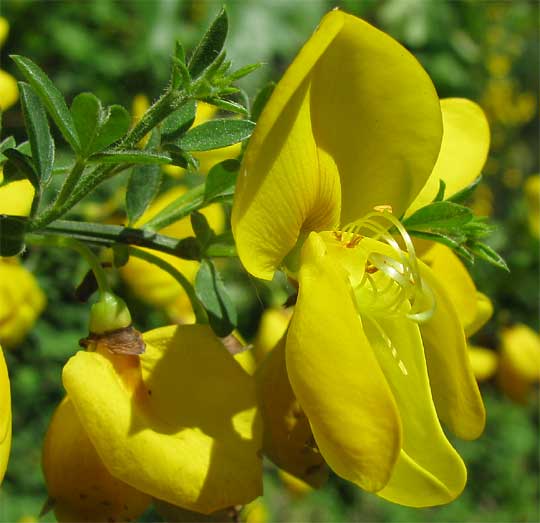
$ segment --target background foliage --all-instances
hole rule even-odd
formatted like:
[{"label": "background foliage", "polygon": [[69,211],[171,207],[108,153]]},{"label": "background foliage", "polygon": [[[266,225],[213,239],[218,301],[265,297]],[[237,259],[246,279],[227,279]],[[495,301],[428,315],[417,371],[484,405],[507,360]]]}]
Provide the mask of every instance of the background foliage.
[{"label": "background foliage", "polygon": [[[473,271],[479,289],[494,300],[496,314],[473,342],[498,351],[501,328],[521,321],[538,331],[539,243],[530,233],[523,187],[528,176],[538,172],[538,91],[539,65],[538,3],[534,1],[499,2],[404,0],[343,0],[337,5],[366,19],[398,39],[414,53],[430,73],[441,96],[466,96],[479,102],[487,112],[492,130],[492,146],[484,177],[473,203],[478,213],[490,215],[499,227],[490,244],[508,260],[510,275],[479,262]],[[2,51],[2,68],[16,76],[14,65],[6,58],[10,52],[29,56],[47,72],[70,101],[79,92],[93,90],[106,104],[121,103],[129,107],[138,93],[154,99],[167,80],[169,57],[177,38],[190,50],[222,4],[200,0],[160,0],[129,2],[102,0],[92,2],[4,0],[1,11],[12,27]],[[539,441],[538,396],[527,405],[518,405],[505,398],[492,381],[482,385],[488,413],[486,434],[477,442],[455,443],[468,465],[470,479],[466,491],[458,501],[445,507],[420,511],[396,506],[364,493],[334,477],[324,490],[300,496],[284,487],[275,470],[268,468],[265,503],[271,521],[491,521],[496,522],[539,521]],[[63,363],[77,348],[77,340],[86,334],[88,307],[75,301],[73,290],[84,274],[84,263],[62,251],[33,252],[24,262],[34,271],[47,295],[48,307],[23,345],[7,354],[12,386],[14,442],[8,472],[0,493],[0,521],[18,521],[36,519],[46,496],[40,468],[40,445],[53,409],[62,395],[60,374]],[[245,80],[243,86],[251,98],[267,80],[276,80],[323,15],[337,3],[320,0],[287,2],[279,0],[263,1],[226,1],[232,26],[226,50],[237,66],[262,60],[266,65]],[[227,283],[241,313],[243,333],[249,338],[254,334],[263,304],[281,303],[284,295],[279,283],[262,287],[249,280],[236,264],[227,267]],[[119,283],[121,295],[129,297],[137,327],[143,330],[166,322],[164,314],[148,308]],[[107,184],[75,211],[80,214],[99,212],[125,178]],[[3,125],[20,140],[23,129],[20,105],[5,113]]]}]

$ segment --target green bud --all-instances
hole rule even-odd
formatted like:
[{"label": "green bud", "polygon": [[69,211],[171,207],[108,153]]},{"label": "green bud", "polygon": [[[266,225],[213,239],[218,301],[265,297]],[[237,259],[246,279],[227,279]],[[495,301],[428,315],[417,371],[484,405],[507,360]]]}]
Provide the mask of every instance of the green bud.
[{"label": "green bud", "polygon": [[126,304],[122,299],[110,292],[106,292],[101,297],[99,301],[92,306],[91,310],[89,326],[90,333],[95,334],[103,334],[120,329],[126,328],[130,326],[132,322],[131,315]]}]

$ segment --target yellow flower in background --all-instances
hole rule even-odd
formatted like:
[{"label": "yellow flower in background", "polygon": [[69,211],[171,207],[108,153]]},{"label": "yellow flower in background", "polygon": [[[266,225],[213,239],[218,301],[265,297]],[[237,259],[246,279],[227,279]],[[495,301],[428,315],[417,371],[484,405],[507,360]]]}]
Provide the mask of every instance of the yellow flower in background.
[{"label": "yellow flower in background", "polygon": [[[0,69],[0,110],[4,111],[16,103],[19,96],[16,79],[6,72]],[[9,30],[9,22],[4,18],[0,16],[0,47],[2,46],[7,38]]]},{"label": "yellow flower in background", "polygon": [[[120,269],[122,277],[137,296],[144,301],[167,312],[172,321],[183,323],[190,323],[194,321],[194,317],[189,300],[180,284],[167,272],[150,263],[132,256],[127,264]],[[188,190],[184,187],[175,187],[156,199],[134,226],[139,226],[148,221],[160,211]],[[177,257],[159,252],[153,253],[172,265],[191,281],[193,281],[199,266],[198,261],[183,260]],[[218,204],[213,204],[202,210],[213,230],[218,233],[223,230],[225,218],[222,207]],[[187,217],[161,230],[160,233],[179,239],[193,235],[190,219]]]},{"label": "yellow flower in background", "polygon": [[6,348],[13,348],[22,342],[40,314],[45,307],[46,299],[35,278],[20,262],[18,258],[0,258],[0,343]]},{"label": "yellow flower in background", "polygon": [[497,380],[500,387],[512,400],[525,404],[530,397],[534,386],[540,383],[540,336],[528,326],[521,324],[504,329],[500,334],[501,340],[501,346]]},{"label": "yellow flower in background", "polygon": [[469,356],[471,361],[471,365],[475,376],[478,382],[485,381],[494,376],[497,370],[499,357],[496,352],[487,348],[474,345],[469,345]]},{"label": "yellow flower in background", "polygon": [[11,409],[11,398],[9,377],[1,345],[0,348],[0,485],[4,477],[6,471],[11,445],[12,418]]},{"label": "yellow flower in background", "polygon": [[299,294],[287,336],[267,358],[257,374],[260,398],[276,398],[260,404],[265,423],[264,450],[278,466],[316,487],[324,478],[324,461],[342,477],[393,502],[419,507],[449,503],[461,493],[467,479],[464,463],[445,437],[438,417],[461,438],[474,439],[482,432],[485,419],[483,404],[469,363],[462,324],[445,286],[426,264],[417,259],[406,231],[400,230],[408,252],[403,252],[387,231],[390,226],[401,227],[395,217],[430,202],[443,178],[451,195],[477,176],[485,160],[490,135],[483,112],[472,102],[455,99],[439,101],[430,79],[412,55],[391,38],[361,20],[336,10],[328,14],[279,82],[259,120],[243,159],[231,218],[239,255],[248,272],[269,280],[285,258],[299,279]]},{"label": "yellow flower in background", "polygon": [[[145,333],[146,352],[140,356],[113,355],[100,340],[88,352],[80,351],[68,361],[63,370],[63,383],[68,395],[53,418],[45,444],[43,461],[50,497],[58,496],[58,513],[66,520],[90,521],[110,521],[110,517],[125,517],[141,512],[152,497],[185,509],[207,514],[235,505],[247,503],[262,493],[262,461],[258,454],[261,444],[261,431],[256,405],[254,381],[243,370],[207,325],[164,327]],[[98,492],[109,504],[94,504]]]},{"label": "yellow flower in background", "polygon": [[532,235],[536,238],[540,238],[540,175],[536,174],[528,177],[524,185],[525,198],[528,212],[529,228]]},{"label": "yellow flower in background", "polygon": [[[4,258],[0,257],[0,343],[6,348],[11,348],[21,343],[44,308],[46,301],[45,296],[33,275],[22,265],[17,257]],[[30,183],[25,180],[10,183],[0,188],[0,214],[7,214],[19,216],[27,216],[31,208],[34,190]],[[2,175],[0,170],[0,180]]]},{"label": "yellow flower in background", "polygon": [[274,307],[265,310],[262,315],[253,345],[253,351],[256,362],[260,364],[269,352],[276,346],[287,330],[293,312],[293,308],[286,308],[288,309]]},{"label": "yellow flower in background", "polygon": [[[192,154],[199,162],[199,167],[198,172],[206,175],[213,166],[227,159],[234,159],[238,157],[241,151],[241,143],[237,143],[223,148],[207,151],[196,152]],[[215,106],[199,101],[197,107],[196,117],[192,127],[194,127],[214,118],[219,110]],[[170,165],[166,165],[163,169],[168,174],[177,178],[181,177],[186,172],[182,167]]]}]

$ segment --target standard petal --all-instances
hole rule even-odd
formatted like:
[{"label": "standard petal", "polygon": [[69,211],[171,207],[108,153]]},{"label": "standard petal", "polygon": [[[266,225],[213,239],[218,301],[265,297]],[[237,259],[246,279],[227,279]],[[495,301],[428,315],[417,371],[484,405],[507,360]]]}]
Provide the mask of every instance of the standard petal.
[{"label": "standard petal", "polygon": [[457,98],[441,99],[441,107],[443,118],[443,138],[439,155],[433,171],[422,190],[408,209],[406,214],[410,215],[419,208],[432,202],[438,191],[441,179],[446,183],[445,197],[451,196],[468,186],[476,178],[480,175],[488,154],[490,139],[489,126],[485,115],[480,107],[470,100]]},{"label": "standard petal", "polygon": [[2,481],[6,470],[11,447],[12,423],[11,404],[10,381],[2,349],[0,345],[0,485]]},{"label": "standard petal", "polygon": [[285,360],[285,347],[286,335],[281,340],[277,345],[267,356],[255,374],[259,402],[264,429],[263,434],[263,451],[277,466],[314,487],[321,487],[328,477],[328,469],[323,458],[316,447],[313,438],[313,434],[308,420],[293,392],[288,378]]},{"label": "standard petal", "polygon": [[312,77],[311,104],[314,136],[318,147],[332,156],[339,172],[342,196],[341,223],[346,224],[360,218],[378,205],[389,204],[398,217],[404,212],[428,179],[438,155],[442,137],[442,123],[439,99],[430,78],[415,58],[395,40],[362,20],[350,15],[344,15],[344,25],[315,66]]},{"label": "standard petal", "polygon": [[381,318],[363,318],[364,330],[390,386],[399,409],[403,433],[401,453],[389,482],[377,495],[393,502],[408,506],[423,507],[444,504],[453,500],[461,493],[465,485],[467,476],[465,467],[459,455],[448,441],[441,427],[433,402],[420,333],[417,323],[409,319],[405,315],[410,306],[406,301],[400,308],[403,317]]},{"label": "standard petal", "polygon": [[261,447],[261,429],[256,407],[256,393],[253,379],[245,373],[207,326],[190,325],[157,329],[145,334],[146,353],[140,357],[140,367],[127,357],[97,352],[78,352],[64,367],[63,382],[81,422],[104,463],[113,476],[152,496],[187,509],[208,513],[236,504],[245,504],[261,494],[262,480],[261,460],[257,453]]},{"label": "standard petal", "polygon": [[294,246],[301,233],[329,229],[340,221],[345,224],[359,218],[376,205],[391,204],[397,214],[403,212],[425,183],[435,163],[441,142],[442,128],[439,101],[429,77],[415,59],[393,39],[357,18],[333,10],[323,20],[319,29],[306,44],[283,77],[262,114],[245,156],[236,192],[232,223],[240,257],[248,270],[259,277],[270,278],[284,257]]},{"label": "standard petal", "polygon": [[458,437],[465,439],[475,439],[482,433],[485,423],[485,410],[469,359],[462,325],[451,298],[447,293],[446,288],[428,266],[420,262],[421,276],[434,293],[436,304],[435,311],[431,319],[420,326],[434,401],[439,417]]},{"label": "standard petal", "polygon": [[54,503],[53,508],[58,521],[96,522],[121,521],[135,520],[144,512],[151,502],[150,496],[139,491],[112,476],[105,467],[85,432],[69,399],[65,397],[54,413],[44,441],[42,465],[49,497]]},{"label": "standard petal", "polygon": [[399,415],[393,396],[364,332],[362,323],[356,309],[351,286],[346,272],[333,257],[326,254],[323,239],[313,232],[303,246],[299,295],[287,337],[286,362],[292,388],[310,422],[317,446],[330,467],[339,475],[370,491],[380,490],[389,480],[401,446],[401,427]]}]

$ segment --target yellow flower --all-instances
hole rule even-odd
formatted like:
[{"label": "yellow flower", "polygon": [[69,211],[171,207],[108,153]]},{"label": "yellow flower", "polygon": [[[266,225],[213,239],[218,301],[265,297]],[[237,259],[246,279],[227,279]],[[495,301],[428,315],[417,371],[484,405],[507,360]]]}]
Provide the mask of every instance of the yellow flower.
[{"label": "yellow flower", "polygon": [[9,378],[5,361],[1,345],[0,347],[0,484],[2,482],[7,466],[11,445],[11,437],[12,423],[10,385]]},{"label": "yellow flower", "polygon": [[528,401],[534,385],[540,383],[540,335],[524,324],[518,324],[512,327],[505,329],[501,332],[501,349],[497,379],[500,387],[511,399],[523,403]]},{"label": "yellow flower", "polygon": [[[19,95],[16,79],[6,72],[0,69],[0,110],[4,111],[16,103]],[[7,37],[9,30],[9,25],[6,19],[0,16],[0,47],[2,46]]]},{"label": "yellow flower", "polygon": [[[63,382],[68,398],[60,406],[52,421],[46,441],[43,460],[50,496],[57,499],[56,514],[64,520],[87,521],[132,516],[143,511],[150,496],[185,509],[207,514],[238,504],[245,504],[261,494],[262,467],[259,452],[261,444],[260,425],[257,413],[253,379],[245,373],[207,325],[161,327],[143,335],[147,351],[141,356],[113,355],[100,340],[88,352],[80,351],[68,361],[63,370]],[[95,504],[98,494],[110,503]]]},{"label": "yellow flower", "polygon": [[261,117],[243,158],[232,215],[232,225],[240,258],[250,273],[269,280],[285,260],[300,282],[298,299],[288,332],[257,372],[261,411],[265,422],[264,449],[277,465],[315,486],[324,481],[324,460],[340,476],[391,501],[412,506],[428,506],[446,503],[458,497],[466,482],[466,467],[446,438],[438,418],[463,439],[477,438],[483,429],[486,415],[469,362],[462,324],[445,286],[427,265],[416,258],[408,233],[401,228],[406,253],[386,231],[391,226],[401,227],[395,218],[432,200],[443,177],[451,195],[479,174],[487,153],[489,132],[483,112],[470,101],[454,99],[440,101],[428,76],[415,59],[395,41],[363,21],[336,10],[328,14],[279,82]]},{"label": "yellow flower", "polygon": [[44,308],[46,300],[44,295],[33,275],[19,262],[18,258],[0,258],[0,342],[6,348],[12,348],[21,343]]},{"label": "yellow flower", "polygon": [[[35,278],[20,262],[18,258],[0,258],[0,343],[6,348],[11,348],[21,343],[24,338],[45,306],[45,297]],[[34,193],[34,189],[28,181],[21,180],[0,187],[0,214],[7,214],[19,216],[27,216],[30,210]],[[0,169],[0,179],[3,177]]]},{"label": "yellow flower", "polygon": [[[199,161],[199,167],[198,172],[206,175],[213,166],[225,160],[237,158],[241,151],[241,144],[237,143],[223,148],[207,151],[198,152],[194,153],[194,157]],[[193,126],[197,126],[215,117],[218,110],[215,106],[202,102],[198,102],[196,116]],[[181,177],[185,172],[184,168],[177,166],[168,165],[163,167],[166,173],[174,177]]]},{"label": "yellow flower", "polygon": [[[189,300],[182,287],[170,274],[154,265],[143,260],[132,257],[120,271],[122,276],[136,295],[141,299],[158,308],[165,309],[172,321],[183,323],[189,323],[193,322],[194,317]],[[134,226],[145,223],[186,191],[185,187],[177,187],[158,197],[155,201]],[[155,254],[173,266],[192,282],[200,265],[197,261],[183,260],[172,255],[155,252]],[[187,217],[161,230],[160,233],[177,238],[193,236],[190,219]],[[224,226],[224,214],[220,204],[213,204],[202,210],[212,228],[217,232],[221,232]]]}]

